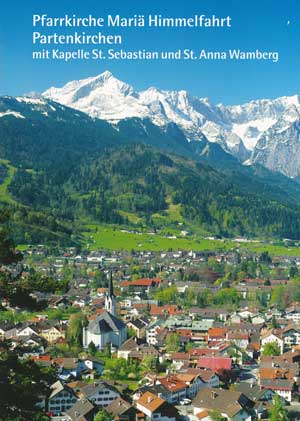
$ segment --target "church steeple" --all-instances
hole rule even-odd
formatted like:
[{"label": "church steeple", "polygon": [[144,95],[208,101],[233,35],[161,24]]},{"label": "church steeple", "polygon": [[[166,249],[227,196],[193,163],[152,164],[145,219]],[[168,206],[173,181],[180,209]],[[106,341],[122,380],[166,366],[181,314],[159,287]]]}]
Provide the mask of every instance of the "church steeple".
[{"label": "church steeple", "polygon": [[113,290],[113,286],[112,271],[110,271],[109,279],[108,292],[105,298],[105,310],[112,314],[114,316],[116,316],[116,301]]},{"label": "church steeple", "polygon": [[111,270],[110,272],[109,284],[108,291],[108,295],[109,297],[113,297],[114,296],[113,287],[112,272]]}]

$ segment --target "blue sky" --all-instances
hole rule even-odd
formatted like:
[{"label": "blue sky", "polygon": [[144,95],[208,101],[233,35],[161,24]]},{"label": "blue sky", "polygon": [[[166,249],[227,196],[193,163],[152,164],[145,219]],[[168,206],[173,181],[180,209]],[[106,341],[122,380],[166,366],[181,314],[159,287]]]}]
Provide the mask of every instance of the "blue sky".
[{"label": "blue sky", "polygon": [[[41,92],[51,86],[61,86],[68,81],[96,75],[109,69],[115,76],[131,84],[138,90],[153,86],[163,89],[186,89],[195,95],[209,98],[215,103],[235,104],[258,98],[272,98],[284,95],[300,94],[300,5],[298,0],[181,0],[121,1],[115,0],[23,0],[11,0],[1,4],[0,29],[0,95],[17,95],[31,91]],[[199,61],[174,62],[156,61],[86,61],[65,63],[53,61],[36,62],[32,60],[32,13],[45,13],[52,17],[67,14],[104,16],[108,14],[120,14],[128,17],[137,14],[161,13],[165,16],[192,16],[196,14],[232,16],[232,28],[228,29],[122,29],[121,33],[125,40],[124,49],[133,50],[145,48],[149,50],[183,48],[218,50],[237,48],[248,50],[259,49],[264,50],[279,51],[280,59],[278,63],[267,62]]]}]

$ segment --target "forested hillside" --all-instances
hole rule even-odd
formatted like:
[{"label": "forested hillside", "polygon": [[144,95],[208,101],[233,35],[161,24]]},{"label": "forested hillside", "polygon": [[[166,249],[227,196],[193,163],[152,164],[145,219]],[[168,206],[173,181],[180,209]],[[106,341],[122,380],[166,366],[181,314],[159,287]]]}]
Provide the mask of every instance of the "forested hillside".
[{"label": "forested hillside", "polygon": [[[264,172],[260,178],[240,167],[235,171],[231,168],[232,162],[224,156],[224,167],[219,166],[218,170],[212,168],[208,148],[195,147],[187,142],[179,129],[174,125],[159,129],[149,122],[136,119],[124,121],[118,125],[113,126],[47,100],[34,100],[30,103],[11,98],[2,98],[0,102],[0,112],[5,113],[0,119],[0,199],[3,205],[11,209],[15,237],[18,242],[27,242],[79,243],[84,225],[90,223],[103,223],[159,229],[166,225],[172,209],[172,223],[181,222],[191,229],[196,228],[208,233],[221,236],[277,237],[300,238],[300,210],[298,196],[299,185],[292,181],[286,183],[293,193],[287,201],[284,189],[275,187],[276,176],[272,177]],[[190,159],[192,152],[198,161]],[[270,184],[263,182],[269,176]]]}]

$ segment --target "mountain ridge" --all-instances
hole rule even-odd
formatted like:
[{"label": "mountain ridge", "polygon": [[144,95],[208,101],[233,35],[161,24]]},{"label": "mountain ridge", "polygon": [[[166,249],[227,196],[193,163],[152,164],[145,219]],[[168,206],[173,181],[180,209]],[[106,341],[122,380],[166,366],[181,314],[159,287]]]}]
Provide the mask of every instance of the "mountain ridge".
[{"label": "mountain ridge", "polygon": [[[94,118],[99,118],[115,124],[129,118],[149,118],[154,125],[162,126],[174,122],[183,132],[188,141],[201,141],[205,138],[212,143],[218,143],[224,151],[229,153],[242,162],[262,164],[271,170],[280,172],[290,177],[298,177],[300,173],[300,163],[291,151],[279,149],[284,159],[277,158],[278,149],[270,147],[262,156],[259,152],[262,146],[260,140],[267,136],[272,135],[275,143],[281,143],[281,138],[288,135],[291,125],[296,121],[300,121],[300,99],[299,95],[279,97],[273,100],[266,99],[256,100],[240,105],[231,105],[227,106],[222,104],[213,105],[207,98],[202,98],[190,95],[186,90],[172,91],[162,90],[154,87],[138,92],[130,85],[115,78],[111,72],[107,71],[99,75],[85,79],[69,82],[61,88],[50,88],[44,92],[43,96],[68,106],[82,111]],[[286,168],[285,162],[292,162],[291,171]],[[273,128],[280,124],[280,128],[275,133]],[[282,127],[281,119],[285,121],[285,127]]]},{"label": "mountain ridge", "polygon": [[[11,209],[18,242],[37,243],[48,241],[53,242],[73,243],[79,241],[83,225],[87,223],[104,223],[154,229],[178,227],[181,222],[187,227],[216,235],[227,236],[244,235],[248,236],[300,238],[299,226],[300,204],[300,186],[294,181],[255,167],[245,167],[233,156],[225,152],[219,144],[210,142],[203,136],[202,141],[188,141],[179,127],[174,122],[162,127],[155,125],[148,119],[131,118],[112,124],[44,98],[21,98],[1,97],[0,102],[0,156],[3,163],[0,168],[3,194],[0,201]],[[176,209],[175,216],[170,216],[172,209]],[[257,168],[258,176],[253,173],[253,168]]]}]

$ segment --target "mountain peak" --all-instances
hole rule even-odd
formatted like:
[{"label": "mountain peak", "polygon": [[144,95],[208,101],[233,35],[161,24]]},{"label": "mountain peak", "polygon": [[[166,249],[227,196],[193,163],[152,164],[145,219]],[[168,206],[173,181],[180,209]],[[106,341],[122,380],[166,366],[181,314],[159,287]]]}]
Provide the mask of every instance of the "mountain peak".
[{"label": "mountain peak", "polygon": [[105,71],[99,75],[85,79],[70,82],[61,88],[51,88],[43,94],[47,98],[84,112],[93,117],[115,122],[129,118],[149,118],[155,125],[163,126],[173,123],[179,127],[189,141],[202,141],[204,136],[209,142],[218,144],[226,151],[243,161],[248,157],[251,151],[254,155],[256,146],[262,137],[271,130],[278,138],[295,123],[299,121],[300,99],[298,95],[269,99],[254,100],[240,105],[213,105],[208,98],[195,97],[185,90],[164,90],[152,86],[145,90],[138,92],[130,85],[118,79],[109,71]]},{"label": "mountain peak", "polygon": [[106,70],[108,71],[105,71],[98,76],[99,77],[101,77],[107,79],[114,76],[113,75],[110,71]]}]

